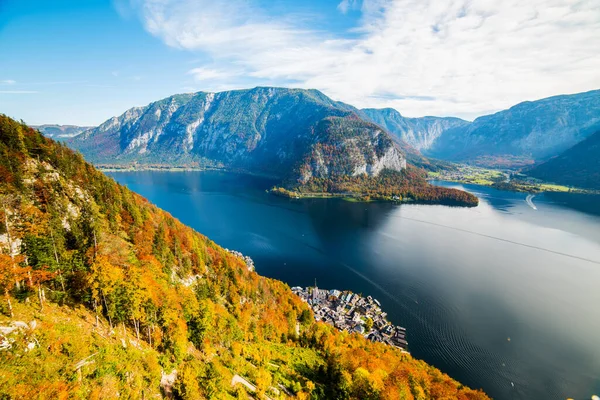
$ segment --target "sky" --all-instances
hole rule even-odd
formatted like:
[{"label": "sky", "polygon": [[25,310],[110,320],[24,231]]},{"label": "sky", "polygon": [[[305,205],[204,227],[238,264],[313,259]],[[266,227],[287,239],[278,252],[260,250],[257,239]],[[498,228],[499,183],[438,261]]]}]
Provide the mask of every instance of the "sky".
[{"label": "sky", "polygon": [[316,88],[333,98],[360,107],[393,107],[406,116],[455,116],[470,119],[504,109],[521,102],[561,94],[576,93],[600,88],[600,0],[225,0],[0,0],[0,112],[32,124],[53,123],[83,125],[96,125],[135,106],[141,106],[176,93],[202,91],[218,91],[264,86]]}]

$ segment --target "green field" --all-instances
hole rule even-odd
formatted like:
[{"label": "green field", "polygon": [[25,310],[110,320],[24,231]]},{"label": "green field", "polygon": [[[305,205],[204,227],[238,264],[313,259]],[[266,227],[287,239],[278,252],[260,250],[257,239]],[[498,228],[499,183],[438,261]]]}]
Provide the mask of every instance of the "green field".
[{"label": "green field", "polygon": [[477,167],[462,165],[454,169],[443,170],[438,172],[428,172],[428,178],[433,179],[468,184],[474,184],[495,187],[501,190],[536,193],[545,192],[563,192],[598,193],[594,191],[546,182],[509,171],[504,171]]}]

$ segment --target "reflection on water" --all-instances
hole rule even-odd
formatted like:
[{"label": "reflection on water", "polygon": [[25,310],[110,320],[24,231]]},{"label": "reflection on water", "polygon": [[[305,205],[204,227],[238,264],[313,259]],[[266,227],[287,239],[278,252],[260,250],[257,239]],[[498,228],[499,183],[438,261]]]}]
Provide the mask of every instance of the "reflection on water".
[{"label": "reflection on water", "polygon": [[570,209],[552,196],[538,195],[533,200],[537,211],[527,204],[525,194],[503,192],[476,186],[463,187],[481,197],[481,205],[472,209],[419,205],[396,205],[385,203],[350,203],[338,199],[290,200],[267,195],[265,191],[273,182],[260,178],[210,172],[199,173],[140,172],[111,174],[117,179],[223,246],[239,250],[254,258],[258,273],[282,280],[291,285],[309,285],[317,279],[320,287],[348,289],[378,298],[392,321],[407,327],[411,353],[440,368],[465,384],[483,389],[496,399],[538,399],[589,398],[600,389],[600,217]]}]

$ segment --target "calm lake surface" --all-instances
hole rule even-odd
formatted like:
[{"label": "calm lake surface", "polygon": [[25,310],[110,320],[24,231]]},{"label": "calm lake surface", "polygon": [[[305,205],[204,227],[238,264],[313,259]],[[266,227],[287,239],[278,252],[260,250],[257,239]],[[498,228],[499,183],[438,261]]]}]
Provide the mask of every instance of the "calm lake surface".
[{"label": "calm lake surface", "polygon": [[[290,200],[269,195],[264,191],[274,183],[264,178],[215,172],[164,172],[146,171],[110,173],[114,178],[225,247],[238,250],[252,257],[260,274],[285,281],[291,286],[310,286],[316,278],[319,287],[352,291],[377,298],[393,323],[407,327],[409,349],[414,356],[434,365],[469,386],[483,389],[496,399],[590,399],[593,394],[600,394],[600,216],[576,210],[582,208],[580,200],[570,209],[569,196],[538,195],[527,201],[525,194],[505,192],[478,186],[438,183],[450,187],[462,187],[481,198],[480,206],[471,209],[440,206],[351,203],[338,199]],[[588,202],[588,206],[600,208],[600,203]]]}]

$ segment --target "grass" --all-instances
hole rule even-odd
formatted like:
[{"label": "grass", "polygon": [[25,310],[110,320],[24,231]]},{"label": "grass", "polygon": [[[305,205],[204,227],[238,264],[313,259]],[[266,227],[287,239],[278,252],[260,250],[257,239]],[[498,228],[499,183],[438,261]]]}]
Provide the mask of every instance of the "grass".
[{"label": "grass", "polygon": [[543,191],[564,192],[569,192],[570,188],[566,186],[562,185],[546,183],[541,183],[540,186]]}]

